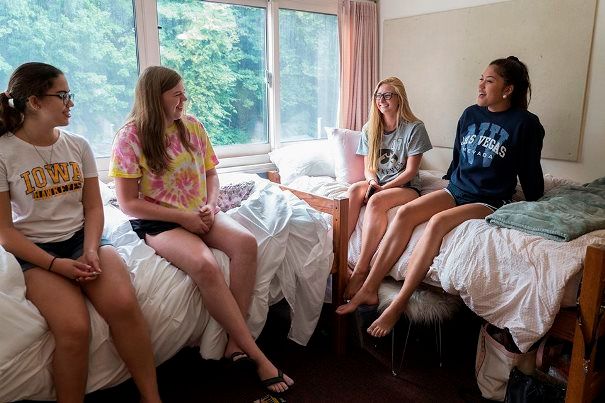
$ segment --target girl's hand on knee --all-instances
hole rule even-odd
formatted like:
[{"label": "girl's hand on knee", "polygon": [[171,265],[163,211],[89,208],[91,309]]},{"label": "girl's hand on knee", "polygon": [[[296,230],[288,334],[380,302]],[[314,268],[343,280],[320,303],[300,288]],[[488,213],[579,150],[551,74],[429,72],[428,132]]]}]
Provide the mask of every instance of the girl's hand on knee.
[{"label": "girl's hand on knee", "polygon": [[69,279],[79,281],[89,281],[97,278],[98,273],[94,272],[92,266],[76,260],[65,258],[57,258],[52,267],[52,272],[63,276]]},{"label": "girl's hand on knee", "polygon": [[216,213],[216,207],[205,205],[199,211],[199,215],[202,221],[207,225],[209,231],[212,226],[214,222],[214,217]]},{"label": "girl's hand on knee", "polygon": [[83,258],[84,263],[88,264],[92,268],[92,272],[98,275],[102,272],[102,271],[100,267],[100,261],[99,257],[98,252],[97,250],[89,250],[84,253]]},{"label": "girl's hand on knee", "polygon": [[185,212],[186,218],[180,224],[184,228],[190,232],[200,235],[206,234],[209,230],[208,225],[203,221],[198,212]]}]

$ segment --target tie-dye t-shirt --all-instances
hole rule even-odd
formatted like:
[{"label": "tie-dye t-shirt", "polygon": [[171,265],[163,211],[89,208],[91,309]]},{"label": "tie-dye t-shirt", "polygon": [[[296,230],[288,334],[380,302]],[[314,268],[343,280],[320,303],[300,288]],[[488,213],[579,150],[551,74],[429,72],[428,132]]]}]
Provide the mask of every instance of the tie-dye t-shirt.
[{"label": "tie-dye t-shirt", "polygon": [[173,123],[166,131],[168,152],[171,162],[167,170],[161,175],[156,175],[149,169],[146,159],[143,155],[141,146],[134,123],[127,124],[119,131],[114,142],[108,176],[124,178],[140,178],[139,191],[146,199],[165,206],[185,210],[194,211],[206,204],[207,197],[206,182],[206,172],[217,165],[218,161],[203,125],[192,116],[183,116],[182,120],[190,137],[192,152],[187,151],[179,139],[177,126]]}]

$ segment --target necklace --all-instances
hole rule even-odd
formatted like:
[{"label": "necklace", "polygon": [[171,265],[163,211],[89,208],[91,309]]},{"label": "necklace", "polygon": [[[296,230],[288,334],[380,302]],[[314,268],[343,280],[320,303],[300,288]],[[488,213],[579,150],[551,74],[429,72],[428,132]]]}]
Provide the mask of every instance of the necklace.
[{"label": "necklace", "polygon": [[[54,150],[54,146],[56,142],[55,140],[51,146],[50,156],[48,161],[46,160],[38,148],[32,143],[28,141],[32,146],[35,150],[36,152],[42,160],[46,165],[50,165],[52,163]],[[23,127],[23,130],[29,139],[33,138],[32,137],[27,130]]]},{"label": "necklace", "polygon": [[37,153],[46,165],[50,165],[52,163],[54,148],[54,142],[51,146],[50,157],[48,161],[47,161],[39,150],[36,146],[32,144],[32,145]]}]

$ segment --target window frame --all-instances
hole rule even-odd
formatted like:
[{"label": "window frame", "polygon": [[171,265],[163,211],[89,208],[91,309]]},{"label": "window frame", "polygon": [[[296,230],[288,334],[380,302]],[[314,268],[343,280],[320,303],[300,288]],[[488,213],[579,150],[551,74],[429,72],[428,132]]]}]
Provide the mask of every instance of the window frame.
[{"label": "window frame", "polygon": [[[279,117],[280,106],[279,47],[279,12],[281,8],[286,9],[337,15],[338,0],[204,0],[210,2],[267,8],[266,39],[267,64],[266,69],[268,120],[268,134],[269,138],[267,144],[254,144],[219,146],[214,147],[215,151],[221,162],[219,166],[221,170],[234,170],[238,167],[249,172],[261,172],[272,168],[268,153],[272,150],[284,145],[281,141],[279,131],[280,124]],[[135,30],[139,71],[143,70],[148,66],[160,64],[160,52],[157,4],[156,0],[133,0],[135,16]],[[107,170],[109,158],[98,158],[99,170]],[[326,141],[324,140],[307,140],[304,142],[313,141]],[[296,142],[288,142],[287,144],[296,144]]]}]

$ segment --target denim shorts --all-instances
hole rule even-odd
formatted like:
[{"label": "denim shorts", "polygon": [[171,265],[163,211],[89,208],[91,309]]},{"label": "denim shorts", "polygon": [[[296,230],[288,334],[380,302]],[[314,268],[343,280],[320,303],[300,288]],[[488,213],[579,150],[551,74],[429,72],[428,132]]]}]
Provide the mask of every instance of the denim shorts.
[{"label": "denim shorts", "polygon": [[160,233],[181,227],[180,225],[172,222],[154,220],[134,219],[130,221],[133,230],[138,234],[139,238],[145,240],[145,234],[156,235]]},{"label": "denim shorts", "polygon": [[458,206],[475,203],[484,205],[494,211],[506,204],[512,203],[512,200],[501,200],[488,198],[475,195],[465,192],[449,184],[444,190],[454,199],[456,206]]},{"label": "denim shorts", "polygon": [[[63,241],[42,243],[36,243],[36,245],[51,255],[60,258],[65,258],[76,259],[82,256],[83,252],[84,238],[84,227],[75,233],[68,239]],[[17,257],[17,261],[21,266],[23,272],[37,266],[33,264]],[[99,246],[111,245],[111,242],[107,239],[102,237],[100,241]]]}]

